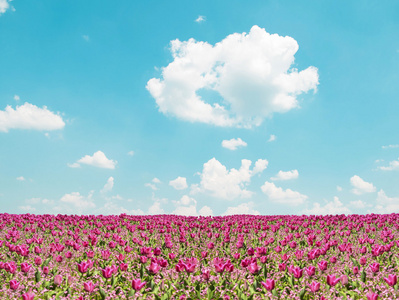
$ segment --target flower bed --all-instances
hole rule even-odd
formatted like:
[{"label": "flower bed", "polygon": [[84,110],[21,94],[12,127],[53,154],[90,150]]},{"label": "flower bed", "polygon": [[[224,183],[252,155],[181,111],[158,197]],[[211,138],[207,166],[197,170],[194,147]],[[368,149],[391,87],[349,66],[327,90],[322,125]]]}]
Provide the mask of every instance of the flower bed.
[{"label": "flower bed", "polygon": [[219,217],[188,217],[169,215],[145,216],[112,216],[20,215],[0,214],[0,299],[209,299],[399,299],[397,278],[399,262],[399,215],[284,216],[250,216],[246,215]]}]

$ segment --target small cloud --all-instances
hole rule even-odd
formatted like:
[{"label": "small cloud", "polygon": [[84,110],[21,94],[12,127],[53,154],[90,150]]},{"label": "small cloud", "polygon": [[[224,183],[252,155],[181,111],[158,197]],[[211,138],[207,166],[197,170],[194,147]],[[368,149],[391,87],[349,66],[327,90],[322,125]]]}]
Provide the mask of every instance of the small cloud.
[{"label": "small cloud", "polygon": [[45,137],[50,138],[50,134],[46,132],[45,134],[44,132]]},{"label": "small cloud", "polygon": [[398,160],[396,160],[389,162],[389,166],[384,167],[384,166],[379,167],[380,170],[386,171],[399,170],[399,157]]},{"label": "small cloud", "polygon": [[68,164],[69,167],[76,168],[80,166],[80,164],[84,164],[89,165],[100,168],[113,169],[115,169],[115,167],[117,163],[118,162],[107,158],[103,152],[102,151],[98,151],[93,154],[93,156],[87,155],[83,157],[76,162],[72,164]]},{"label": "small cloud", "polygon": [[317,202],[313,203],[313,207],[312,208],[308,210],[307,208],[301,212],[307,215],[328,215],[345,214],[349,214],[352,212],[346,207],[345,207],[338,197],[334,197],[334,200],[322,206]]},{"label": "small cloud", "polygon": [[101,193],[106,193],[112,190],[112,189],[114,185],[114,179],[111,175],[111,177],[109,177],[106,183],[101,191]]},{"label": "small cloud", "polygon": [[[0,16],[3,12],[4,14],[10,7],[9,3],[12,1],[6,0],[0,0]],[[13,11],[12,7],[11,8]]]},{"label": "small cloud", "polygon": [[342,191],[342,187],[340,186],[338,186],[336,187],[337,191],[341,192]]},{"label": "small cloud", "polygon": [[36,208],[33,207],[29,205],[25,205],[27,206],[19,206],[19,209],[26,212],[32,212],[36,211]]},{"label": "small cloud", "polygon": [[161,183],[161,181],[157,178],[153,178],[152,181],[154,183]]},{"label": "small cloud", "polygon": [[222,146],[230,150],[235,150],[239,147],[243,147],[247,146],[247,143],[241,140],[241,138],[235,139],[234,138],[230,140],[223,140],[222,142]]},{"label": "small cloud", "polygon": [[223,216],[228,215],[239,215],[243,214],[248,215],[258,215],[260,214],[259,211],[253,209],[254,204],[253,202],[250,202],[246,203],[242,203],[237,206],[233,207],[228,207],[225,213],[222,214]]},{"label": "small cloud", "polygon": [[200,23],[205,21],[206,19],[206,17],[201,15],[199,15],[195,21],[195,22]]},{"label": "small cloud", "polygon": [[134,151],[130,151],[127,153],[129,156],[133,156],[134,155]]},{"label": "small cloud", "polygon": [[177,177],[176,179],[169,182],[169,185],[173,187],[174,189],[178,190],[182,190],[187,188],[188,186],[185,177]]},{"label": "small cloud", "polygon": [[376,187],[371,183],[364,181],[363,179],[356,175],[354,175],[354,176],[350,178],[350,182],[354,189],[352,189],[352,193],[359,195],[366,193],[371,193],[376,191]]},{"label": "small cloud", "polygon": [[284,190],[280,187],[275,186],[275,184],[266,181],[261,187],[262,192],[267,195],[272,202],[283,204],[296,205],[303,204],[308,197],[308,196],[299,193],[299,192],[288,189]]},{"label": "small cloud", "polygon": [[20,96],[18,95],[14,95],[13,99],[16,101],[19,101],[20,100]]},{"label": "small cloud", "polygon": [[90,37],[87,35],[82,35],[82,37],[86,42],[90,41]]},{"label": "small cloud", "polygon": [[71,168],[80,168],[81,167],[80,164],[75,162],[76,163],[69,164],[68,162],[67,166]]},{"label": "small cloud", "polygon": [[384,159],[379,159],[375,160],[375,163],[379,163],[384,161]]},{"label": "small cloud", "polygon": [[275,177],[271,177],[271,180],[276,181],[282,180],[286,180],[297,179],[299,175],[298,171],[296,169],[294,170],[293,170],[285,172],[280,170]]},{"label": "small cloud", "polygon": [[152,189],[153,190],[158,190],[158,187],[154,184],[150,183],[146,183],[145,186],[146,187],[148,187]]},{"label": "small cloud", "polygon": [[268,142],[270,142],[275,141],[277,137],[273,134],[271,134],[268,140]]},{"label": "small cloud", "polygon": [[22,176],[18,177],[17,176],[16,180],[21,181],[25,181],[26,179]]},{"label": "small cloud", "polygon": [[394,144],[396,145],[390,145],[382,146],[382,149],[388,149],[399,148],[399,144]]},{"label": "small cloud", "polygon": [[351,201],[349,204],[350,206],[358,209],[362,209],[367,208],[365,207],[370,205],[367,205],[364,201],[358,200],[356,201]]}]

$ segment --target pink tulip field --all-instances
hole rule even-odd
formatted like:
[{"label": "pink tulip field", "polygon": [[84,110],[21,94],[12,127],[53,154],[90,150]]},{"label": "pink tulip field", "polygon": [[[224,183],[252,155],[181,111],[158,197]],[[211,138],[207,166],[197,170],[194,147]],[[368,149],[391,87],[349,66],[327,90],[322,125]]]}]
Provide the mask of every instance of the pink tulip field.
[{"label": "pink tulip field", "polygon": [[399,272],[399,214],[382,215],[290,216],[261,216],[241,215],[218,217],[186,217],[173,215],[133,216],[124,214],[117,216],[38,215],[26,214],[22,215],[0,214],[0,299],[163,299],[369,299],[399,299],[397,276]]}]

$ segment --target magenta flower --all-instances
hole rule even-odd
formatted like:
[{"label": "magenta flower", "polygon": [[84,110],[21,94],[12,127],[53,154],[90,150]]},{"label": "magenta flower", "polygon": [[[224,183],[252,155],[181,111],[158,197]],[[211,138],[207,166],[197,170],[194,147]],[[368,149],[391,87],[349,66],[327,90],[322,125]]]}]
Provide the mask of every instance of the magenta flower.
[{"label": "magenta flower", "polygon": [[359,273],[359,269],[356,265],[354,268],[353,266],[353,272],[355,275]]},{"label": "magenta flower", "polygon": [[81,273],[86,273],[88,271],[89,265],[87,262],[83,261],[81,263],[77,265],[78,267],[78,271]]},{"label": "magenta flower", "polygon": [[262,285],[266,290],[271,291],[275,288],[275,281],[272,279],[266,279],[266,282],[261,282]]},{"label": "magenta flower", "polygon": [[92,293],[96,285],[94,284],[90,281],[89,282],[85,282],[83,283],[84,287],[84,290],[90,293]]},{"label": "magenta flower", "polygon": [[136,291],[140,291],[146,284],[146,282],[145,281],[141,282],[141,279],[134,279],[132,282],[132,288]]},{"label": "magenta flower", "polygon": [[366,294],[367,300],[377,300],[378,298],[378,294],[377,294],[373,292],[370,292]]},{"label": "magenta flower", "polygon": [[27,263],[21,263],[21,271],[25,273],[28,273],[31,267],[31,265]]},{"label": "magenta flower", "polygon": [[347,275],[343,274],[340,278],[341,284],[344,285],[348,284],[349,280]]},{"label": "magenta flower", "polygon": [[126,263],[120,263],[119,267],[121,271],[127,271],[128,267],[128,264]]},{"label": "magenta flower", "polygon": [[149,272],[152,274],[157,274],[161,268],[161,266],[157,263],[152,261],[149,267],[148,268]]},{"label": "magenta flower", "polygon": [[202,271],[202,278],[206,281],[208,281],[210,278],[210,270],[208,269],[206,269]]},{"label": "magenta flower", "polygon": [[39,257],[35,257],[34,261],[37,266],[38,266],[42,264],[42,258],[38,256]]},{"label": "magenta flower", "polygon": [[359,259],[359,263],[362,265],[365,265],[367,262],[367,258],[366,257],[362,257]]},{"label": "magenta flower", "polygon": [[209,242],[211,243],[208,243],[207,247],[209,248],[207,249],[213,249],[215,246],[213,242]]},{"label": "magenta flower", "polygon": [[206,258],[208,254],[208,252],[206,251],[201,251],[201,256],[202,258]]},{"label": "magenta flower", "polygon": [[102,271],[102,273],[103,277],[107,279],[112,277],[113,272],[113,268],[107,267],[105,269],[101,269]]},{"label": "magenta flower", "polygon": [[35,295],[30,289],[30,291],[22,295],[23,300],[34,300]]},{"label": "magenta flower", "polygon": [[278,266],[279,270],[281,271],[285,271],[286,267],[287,267],[285,263],[280,263]]},{"label": "magenta flower", "polygon": [[319,262],[318,265],[319,269],[322,271],[326,270],[327,268],[327,263],[328,265],[327,261],[323,260]]},{"label": "magenta flower", "polygon": [[390,274],[389,273],[388,278],[384,278],[385,281],[391,286],[392,286],[396,285],[397,281],[397,275],[394,275]]},{"label": "magenta flower", "polygon": [[295,268],[291,268],[292,273],[294,276],[294,277],[298,279],[302,277],[303,273],[303,269],[301,269],[297,266],[293,267]]},{"label": "magenta flower", "polygon": [[308,275],[309,277],[310,275],[310,277],[314,275],[315,273],[316,268],[314,266],[310,266],[306,268],[305,269],[305,270]]},{"label": "magenta flower", "polygon": [[314,293],[318,291],[319,291],[320,287],[320,283],[318,282],[312,282],[311,286],[310,284],[309,286],[312,292]]},{"label": "magenta flower", "polygon": [[171,252],[168,254],[169,258],[173,260],[176,256],[176,254]]},{"label": "magenta flower", "polygon": [[380,268],[380,264],[378,263],[373,263],[371,264],[370,265],[370,269],[371,269],[373,273],[378,273]]},{"label": "magenta flower", "polygon": [[256,262],[255,263],[251,263],[248,267],[248,271],[252,274],[257,274],[260,270],[260,269]]},{"label": "magenta flower", "polygon": [[9,283],[10,287],[10,289],[14,290],[18,289],[19,285],[19,282],[15,280],[11,280]]},{"label": "magenta flower", "polygon": [[340,281],[340,280],[339,276],[337,279],[335,275],[327,275],[327,284],[333,287],[334,286]]},{"label": "magenta flower", "polygon": [[49,268],[50,267],[46,266],[44,267],[43,268],[43,272],[46,276],[49,272]]}]

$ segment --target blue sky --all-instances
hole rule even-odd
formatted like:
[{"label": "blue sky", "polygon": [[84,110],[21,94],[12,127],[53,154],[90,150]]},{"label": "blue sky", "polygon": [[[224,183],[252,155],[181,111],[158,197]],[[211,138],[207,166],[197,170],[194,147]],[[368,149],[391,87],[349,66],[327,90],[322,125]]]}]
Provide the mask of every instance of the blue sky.
[{"label": "blue sky", "polygon": [[318,1],[221,1],[125,1],[104,5],[91,1],[0,1],[0,212],[16,213],[115,214],[149,214],[170,213],[191,215],[256,214],[297,214],[386,213],[399,212],[399,35],[399,4],[393,1],[381,2],[337,1],[325,4]]}]

